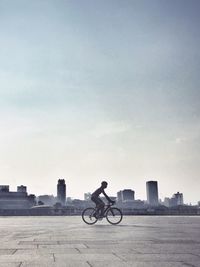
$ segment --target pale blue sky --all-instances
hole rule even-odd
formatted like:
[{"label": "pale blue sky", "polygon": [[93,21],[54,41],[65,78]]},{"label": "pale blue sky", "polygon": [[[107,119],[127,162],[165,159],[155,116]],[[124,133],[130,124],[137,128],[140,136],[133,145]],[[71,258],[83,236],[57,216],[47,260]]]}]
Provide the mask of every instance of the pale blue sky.
[{"label": "pale blue sky", "polygon": [[94,190],[103,178],[109,181],[108,194],[114,195],[119,189],[130,188],[136,191],[136,198],[146,199],[145,184],[147,180],[154,179],[158,181],[160,197],[170,196],[177,191],[183,192],[185,201],[195,203],[199,200],[200,174],[200,110],[199,106],[200,40],[200,2],[196,0],[177,0],[87,1],[52,1],[48,0],[22,1],[0,0],[0,166],[1,184],[10,184],[13,191],[19,183],[27,185],[29,193],[42,194],[56,194],[57,178],[65,178],[67,183],[67,195],[82,198],[85,192]]}]

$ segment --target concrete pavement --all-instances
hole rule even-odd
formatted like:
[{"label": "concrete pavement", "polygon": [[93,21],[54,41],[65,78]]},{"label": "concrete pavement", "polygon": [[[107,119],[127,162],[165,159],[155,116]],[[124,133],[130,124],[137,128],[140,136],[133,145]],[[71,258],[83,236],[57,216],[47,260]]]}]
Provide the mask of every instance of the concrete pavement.
[{"label": "concrete pavement", "polygon": [[110,225],[104,220],[92,226],[85,225],[80,216],[72,217],[0,217],[0,267],[23,267],[28,266],[33,267],[95,267],[110,266],[119,267],[123,266],[144,267],[182,267],[180,266],[200,267],[200,217],[184,217],[130,216],[124,217],[120,225],[114,226]]}]

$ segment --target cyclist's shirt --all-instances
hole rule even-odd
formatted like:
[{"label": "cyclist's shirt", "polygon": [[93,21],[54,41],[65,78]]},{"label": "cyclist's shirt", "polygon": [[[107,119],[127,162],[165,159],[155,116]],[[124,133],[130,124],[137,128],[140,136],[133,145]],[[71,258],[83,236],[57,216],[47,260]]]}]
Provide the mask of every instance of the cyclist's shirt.
[{"label": "cyclist's shirt", "polygon": [[102,193],[106,198],[109,202],[113,202],[112,201],[107,195],[102,187],[98,188],[95,192],[92,193],[91,197],[94,198],[99,198],[99,195]]},{"label": "cyclist's shirt", "polygon": [[99,197],[99,196],[102,192],[105,196],[105,192],[103,188],[102,187],[98,188],[95,192],[92,193],[92,197]]}]

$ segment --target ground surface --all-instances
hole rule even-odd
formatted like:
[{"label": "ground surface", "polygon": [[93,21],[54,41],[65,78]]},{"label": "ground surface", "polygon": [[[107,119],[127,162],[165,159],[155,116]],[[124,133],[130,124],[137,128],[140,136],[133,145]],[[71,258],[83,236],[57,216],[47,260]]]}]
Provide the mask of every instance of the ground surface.
[{"label": "ground surface", "polygon": [[27,266],[34,267],[51,267],[55,266],[60,267],[69,266],[76,267],[89,267],[112,266],[117,267],[121,266],[146,267],[180,267],[178,266],[200,267],[200,217],[169,217],[131,216],[124,217],[120,225],[116,226],[110,225],[104,220],[93,226],[89,226],[82,222],[81,217],[0,217],[0,267],[23,267]]}]

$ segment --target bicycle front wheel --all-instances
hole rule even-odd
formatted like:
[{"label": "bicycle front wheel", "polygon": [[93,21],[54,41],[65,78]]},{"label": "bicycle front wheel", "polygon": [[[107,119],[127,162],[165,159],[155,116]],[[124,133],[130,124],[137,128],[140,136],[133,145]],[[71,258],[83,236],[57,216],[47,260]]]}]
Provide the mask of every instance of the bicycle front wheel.
[{"label": "bicycle front wheel", "polygon": [[85,223],[91,225],[96,223],[97,222],[97,218],[94,216],[95,210],[94,208],[86,208],[82,213],[82,218]]},{"label": "bicycle front wheel", "polygon": [[120,223],[123,217],[121,210],[117,208],[109,208],[106,214],[106,218],[109,223],[115,225]]}]

